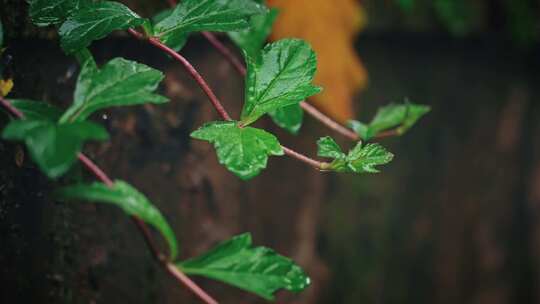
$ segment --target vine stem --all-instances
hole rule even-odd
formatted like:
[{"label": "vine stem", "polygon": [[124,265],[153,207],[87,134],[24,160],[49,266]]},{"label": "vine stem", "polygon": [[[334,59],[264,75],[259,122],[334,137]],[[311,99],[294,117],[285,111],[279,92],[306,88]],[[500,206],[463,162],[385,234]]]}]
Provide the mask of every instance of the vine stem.
[{"label": "vine stem", "polygon": [[[343,126],[318,110],[307,102],[303,101],[299,104],[304,110],[314,118],[329,128],[351,140],[356,141],[360,139],[358,135],[353,131]],[[207,32],[203,32],[203,35],[210,43],[234,68],[240,76],[246,76],[247,72],[245,67],[228,47],[219,40],[214,34]]]},{"label": "vine stem", "polygon": [[[181,63],[195,80],[207,96],[215,109],[222,119],[228,121],[232,121],[231,117],[208,84],[200,74],[187,59],[180,54],[163,43],[158,38],[152,37],[148,37],[133,29],[128,29],[129,33],[136,38],[148,42],[157,48],[163,51]],[[305,163],[319,170],[323,170],[325,163],[317,161],[284,146],[282,146],[285,154],[289,156]]]},{"label": "vine stem", "polygon": [[[139,218],[132,215],[132,220],[139,229],[143,236],[147,245],[152,253],[155,259],[164,267],[166,271],[183,284],[207,304],[218,304],[218,302],[211,297],[187,276],[183,273],[163,254],[159,250],[146,223]],[[78,153],[78,159],[95,177],[109,187],[113,187],[114,183],[112,180],[102,169],[83,153]],[[24,113],[16,108],[8,101],[0,95],[0,105],[8,111],[13,116],[19,119],[25,119]]]}]

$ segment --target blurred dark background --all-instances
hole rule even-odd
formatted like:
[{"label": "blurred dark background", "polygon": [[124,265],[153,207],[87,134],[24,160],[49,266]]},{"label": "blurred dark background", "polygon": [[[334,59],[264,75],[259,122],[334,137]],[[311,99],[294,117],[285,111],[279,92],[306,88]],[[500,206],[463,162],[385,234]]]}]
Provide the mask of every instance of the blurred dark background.
[{"label": "blurred dark background", "polygon": [[[311,275],[314,285],[298,296],[279,292],[277,303],[342,303],[487,304],[540,303],[540,176],[539,29],[540,1],[372,0],[361,2],[368,16],[367,26],[356,40],[356,48],[370,79],[366,90],[358,93],[356,106],[361,120],[369,120],[379,106],[408,97],[415,102],[430,105],[433,111],[402,138],[385,139],[382,143],[397,156],[380,174],[364,176],[321,174],[288,158],[272,158],[266,171],[250,182],[241,182],[217,163],[213,149],[207,143],[191,141],[188,134],[202,123],[217,117],[199,89],[181,68],[149,46],[120,35],[93,44],[92,50],[100,63],[120,55],[166,71],[167,77],[161,90],[173,100],[168,106],[115,109],[94,118],[108,126],[112,137],[108,144],[88,146],[87,152],[114,177],[127,180],[151,198],[167,216],[179,239],[183,257],[195,256],[221,240],[245,231],[253,232],[255,244],[268,246],[295,259]],[[59,185],[44,178],[27,157],[21,145],[0,141],[0,303],[199,303],[192,295],[170,279],[152,260],[138,231],[120,211],[108,206],[54,202],[49,193]],[[22,1],[0,0],[0,17],[6,25],[15,83],[11,97],[27,97],[65,105],[70,102],[79,65],[61,52],[53,35],[28,26]],[[243,92],[243,81],[201,37],[193,37],[184,51],[235,115],[239,113]],[[327,134],[340,138],[308,117],[299,137],[290,136],[265,120],[260,125],[277,134],[282,143],[314,156],[316,138]],[[221,284],[202,279],[198,281],[223,303],[264,303],[257,298]],[[166,5],[152,1],[125,1],[144,16]],[[66,180],[89,177],[79,167]],[[0,126],[8,120],[7,115],[0,113]]]}]

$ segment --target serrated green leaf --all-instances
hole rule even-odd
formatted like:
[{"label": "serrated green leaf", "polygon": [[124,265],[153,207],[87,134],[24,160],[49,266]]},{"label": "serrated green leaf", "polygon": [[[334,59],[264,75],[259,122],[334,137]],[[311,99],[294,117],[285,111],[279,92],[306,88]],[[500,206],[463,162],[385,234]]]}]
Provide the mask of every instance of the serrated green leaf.
[{"label": "serrated green leaf", "polygon": [[247,233],[235,237],[222,243],[203,255],[177,264],[182,271],[189,275],[198,275],[224,282],[260,296],[268,300],[273,300],[273,294],[280,289],[284,289],[294,292],[300,292],[310,285],[310,280],[300,267],[289,258],[279,255],[271,249],[264,247],[252,247],[251,235]]},{"label": "serrated green leaf", "polygon": [[303,110],[298,103],[291,105],[276,109],[276,110],[269,112],[269,114],[273,121],[279,126],[285,129],[293,134],[297,134],[301,127],[303,122]]},{"label": "serrated green leaf", "polygon": [[169,100],[165,97],[154,93],[164,76],[162,72],[142,64],[120,58],[116,58],[107,63],[100,70],[96,69],[91,62],[87,62],[83,67],[79,76],[75,92],[73,105],[68,109],[61,119],[62,122],[71,121],[81,121],[85,119],[94,112],[104,108],[110,107],[135,105],[147,103],[163,103]]},{"label": "serrated green leaf", "polygon": [[102,39],[114,30],[124,30],[130,28],[136,27],[143,24],[146,21],[121,3],[108,1],[103,1],[89,4],[80,9],[73,11],[72,15],[63,23],[59,30],[61,38],[61,45],[65,52],[70,54],[89,46],[92,41]]},{"label": "serrated green leaf", "polygon": [[266,13],[252,16],[249,21],[249,28],[242,30],[228,33],[229,36],[234,43],[240,48],[246,52],[247,56],[252,58],[256,58],[260,55],[261,51],[271,32],[274,23],[279,13],[277,9],[273,8]]},{"label": "serrated green leaf", "polygon": [[[174,30],[176,31],[171,31],[167,33],[161,34],[160,41],[165,44],[169,47],[176,51],[180,51],[184,46],[187,42],[190,33],[184,32],[181,30]],[[152,22],[156,24],[164,20],[170,16],[175,9],[168,9],[161,12],[152,18]]]},{"label": "serrated green leaf", "polygon": [[175,259],[178,253],[178,245],[173,231],[159,210],[140,192],[126,182],[117,180],[111,188],[102,183],[83,184],[65,187],[56,192],[58,196],[64,199],[71,199],[113,204],[121,208],[125,213],[138,218],[154,227],[163,235],[169,246],[171,260]]},{"label": "serrated green leaf", "polygon": [[241,120],[244,125],[251,124],[263,115],[271,111],[287,106],[299,103],[308,97],[320,92],[321,88],[311,85],[316,69],[316,55],[309,45],[304,41],[296,39],[285,39],[268,45],[263,49],[260,60],[246,56],[248,70],[246,82],[245,96],[246,100],[242,111]]},{"label": "serrated green leaf", "polygon": [[85,140],[104,140],[108,139],[108,135],[106,131],[102,126],[87,122],[79,122],[64,124],[60,124],[47,120],[35,120],[25,119],[21,120],[12,121],[3,129],[2,137],[7,140],[20,140],[25,142],[32,158],[36,162],[43,172],[51,178],[56,178],[68,171],[75,161],[78,153],[80,151]]},{"label": "serrated green leaf", "polygon": [[395,128],[398,135],[404,134],[409,129],[423,116],[430,111],[430,107],[423,105],[415,104],[407,102],[403,104],[391,104],[379,109],[371,122],[367,125],[357,121],[349,121],[349,125],[362,139],[367,140],[374,138],[381,132],[387,130]]},{"label": "serrated green leaf", "polygon": [[330,158],[343,158],[347,156],[343,153],[343,152],[340,147],[335,141],[334,139],[328,136],[321,138],[317,141],[318,149],[318,156]]},{"label": "serrated green leaf", "polygon": [[154,33],[160,38],[174,32],[174,35],[183,35],[191,32],[204,31],[227,31],[243,29],[249,26],[248,18],[253,15],[262,13],[266,11],[265,7],[251,0],[185,0],[178,4],[171,14],[159,22],[154,27]]},{"label": "serrated green leaf", "polygon": [[216,149],[219,162],[224,165],[235,174],[242,179],[247,180],[259,174],[262,169],[266,168],[268,156],[273,155],[279,156],[285,153],[275,136],[263,130],[250,127],[238,128],[238,122],[232,121],[226,122],[214,122],[208,123],[192,133],[190,137],[211,142]]},{"label": "serrated green leaf", "polygon": [[387,164],[393,159],[393,154],[387,151],[385,148],[378,144],[368,144],[364,146],[360,142],[345,155],[335,141],[329,137],[325,137],[318,140],[318,155],[322,157],[333,158],[335,159],[323,169],[339,172],[360,173],[375,173],[379,172],[375,167],[375,166]]},{"label": "serrated green leaf", "polygon": [[72,12],[83,7],[89,3],[89,0],[29,0],[29,14],[33,23],[38,26],[45,26],[59,24],[66,20]]},{"label": "serrated green leaf", "polygon": [[62,115],[62,111],[58,108],[48,103],[44,102],[22,99],[11,99],[7,101],[9,101],[12,105],[23,113],[27,119],[32,120],[40,120],[57,121],[60,117]]}]

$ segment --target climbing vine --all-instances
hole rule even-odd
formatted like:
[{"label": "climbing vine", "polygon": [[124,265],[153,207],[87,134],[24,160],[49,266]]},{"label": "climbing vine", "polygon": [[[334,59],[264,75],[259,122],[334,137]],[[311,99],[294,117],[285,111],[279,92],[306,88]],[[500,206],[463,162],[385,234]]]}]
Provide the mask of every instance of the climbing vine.
[{"label": "climbing vine", "polygon": [[[290,259],[264,247],[254,247],[248,233],[237,236],[223,242],[203,255],[186,260],[178,260],[179,246],[166,217],[141,193],[126,181],[114,180],[82,153],[84,144],[89,141],[104,141],[109,137],[105,128],[91,120],[92,114],[109,107],[132,106],[149,103],[160,104],[168,102],[168,98],[155,92],[164,77],[162,72],[140,63],[116,57],[99,67],[87,47],[94,41],[105,37],[114,31],[125,30],[135,38],[145,41],[169,55],[186,69],[205,93],[222,120],[206,123],[191,134],[192,139],[207,141],[215,147],[219,162],[235,175],[244,180],[253,178],[266,168],[269,157],[288,155],[319,170],[361,174],[378,172],[377,166],[388,164],[394,156],[381,145],[367,142],[375,138],[402,135],[421,117],[429,111],[429,107],[412,103],[392,104],[380,109],[369,123],[350,121],[347,128],[331,120],[305,102],[308,98],[321,92],[321,88],[312,83],[317,67],[316,55],[307,42],[297,39],[284,39],[265,45],[278,12],[255,0],[187,0],[151,18],[143,18],[119,2],[80,0],[29,0],[29,16],[36,26],[57,26],[61,46],[67,55],[74,55],[81,65],[71,105],[64,110],[44,102],[22,99],[8,99],[9,88],[0,93],[0,104],[13,118],[2,131],[2,139],[24,142],[31,157],[44,174],[53,179],[63,177],[78,159],[97,178],[97,182],[76,184],[58,189],[55,194],[59,199],[111,204],[120,208],[132,218],[143,234],[156,259],[173,277],[193,291],[206,303],[218,303],[188,277],[201,276],[224,282],[270,300],[279,288],[299,293],[311,283],[305,272]],[[241,113],[237,118],[230,115],[201,75],[179,52],[192,34],[202,33],[234,64],[239,74],[245,77],[245,96]],[[330,136],[318,140],[318,156],[330,159],[327,163],[311,158],[282,145],[277,137],[269,132],[251,125],[266,114],[279,126],[294,134],[301,132],[304,111],[339,133],[355,141],[354,147],[346,154]],[[244,54],[244,65],[210,33],[225,32]],[[148,230],[150,226],[160,232],[168,245],[168,254],[164,254],[155,244]],[[3,30],[0,22],[0,47],[3,43]]]}]

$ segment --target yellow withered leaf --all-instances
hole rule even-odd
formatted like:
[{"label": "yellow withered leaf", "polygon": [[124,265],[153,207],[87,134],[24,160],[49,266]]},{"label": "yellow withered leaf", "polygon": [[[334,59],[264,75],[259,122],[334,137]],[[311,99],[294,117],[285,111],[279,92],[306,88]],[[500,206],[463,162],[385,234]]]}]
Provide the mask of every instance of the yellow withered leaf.
[{"label": "yellow withered leaf", "polygon": [[313,97],[313,101],[318,108],[339,121],[344,122],[352,118],[354,114],[353,95],[360,89],[364,88],[367,81],[367,72],[357,56],[354,47],[354,39],[366,22],[365,12],[357,0],[268,0],[268,5],[280,9],[280,14],[273,29],[272,39],[279,39],[289,37],[301,38],[309,42],[317,53],[318,61],[318,71],[314,82],[325,89],[321,94]]},{"label": "yellow withered leaf", "polygon": [[12,79],[8,79],[4,80],[5,79],[0,79],[0,95],[3,96],[7,96],[12,89],[14,85],[13,81]]}]

